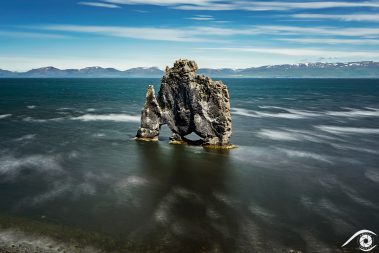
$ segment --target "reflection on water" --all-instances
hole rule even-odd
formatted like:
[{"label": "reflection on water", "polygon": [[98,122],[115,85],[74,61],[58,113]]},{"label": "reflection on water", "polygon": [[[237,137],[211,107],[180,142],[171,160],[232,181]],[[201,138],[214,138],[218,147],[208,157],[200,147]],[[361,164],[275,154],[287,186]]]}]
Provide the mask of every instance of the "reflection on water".
[{"label": "reflection on water", "polygon": [[[226,177],[233,181],[232,174],[228,171],[229,165],[228,156],[218,156],[208,155],[199,150],[197,154],[188,151],[186,147],[176,146],[164,150],[158,145],[150,145],[146,143],[138,143],[138,150],[140,157],[146,157],[140,166],[147,178],[153,178],[156,182],[147,187],[148,194],[141,199],[147,201],[150,207],[146,211],[146,220],[151,224],[137,232],[150,234],[150,236],[143,236],[143,238],[154,238],[156,244],[167,244],[173,249],[181,249],[185,244],[188,252],[195,252],[201,249],[208,249],[221,248],[226,250],[235,248],[235,236],[239,230],[237,215],[233,209],[222,197],[228,195],[229,189]],[[206,156],[206,162],[203,161]]]},{"label": "reflection on water", "polygon": [[144,84],[154,80],[108,80],[27,80],[34,85],[21,87],[14,79],[0,86],[0,116],[0,135],[0,252],[3,238],[19,238],[23,235],[11,233],[16,226],[30,234],[45,235],[70,243],[72,238],[85,244],[111,252],[282,252],[293,250],[308,252],[340,252],[342,243],[359,229],[368,229],[378,233],[379,223],[379,191],[378,152],[379,106],[377,102],[379,91],[375,80],[364,86],[357,80],[341,84],[339,80],[306,80],[311,83],[320,82],[317,86],[310,86],[302,80],[228,80],[234,110],[232,143],[238,145],[237,149],[226,151],[203,150],[199,147],[171,145],[167,143],[170,133],[164,128],[158,144],[132,141],[139,123],[135,121],[144,99]]}]

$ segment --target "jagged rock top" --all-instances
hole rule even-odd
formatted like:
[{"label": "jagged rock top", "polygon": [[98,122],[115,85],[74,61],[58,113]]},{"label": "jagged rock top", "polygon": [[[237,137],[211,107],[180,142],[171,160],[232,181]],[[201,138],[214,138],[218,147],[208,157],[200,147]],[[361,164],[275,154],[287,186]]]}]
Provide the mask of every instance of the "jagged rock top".
[{"label": "jagged rock top", "polygon": [[196,71],[198,68],[196,62],[187,60],[180,59],[175,62],[172,68],[167,67],[165,74],[162,79],[160,89],[157,98],[155,99],[153,87],[149,87],[147,93],[146,102],[141,114],[141,126],[137,133],[137,138],[145,140],[157,139],[161,125],[167,124],[172,132],[171,143],[186,143],[190,142],[185,136],[194,133],[201,137],[200,143],[204,145],[218,147],[230,147],[231,124],[230,105],[230,100],[227,86],[220,81],[214,81],[210,78],[203,75],[197,75]]},{"label": "jagged rock top", "polygon": [[179,73],[183,74],[185,73],[196,72],[198,69],[198,67],[195,61],[184,60],[180,59],[175,62],[173,67],[172,68],[166,67],[166,73],[164,74],[168,75],[172,73]]}]

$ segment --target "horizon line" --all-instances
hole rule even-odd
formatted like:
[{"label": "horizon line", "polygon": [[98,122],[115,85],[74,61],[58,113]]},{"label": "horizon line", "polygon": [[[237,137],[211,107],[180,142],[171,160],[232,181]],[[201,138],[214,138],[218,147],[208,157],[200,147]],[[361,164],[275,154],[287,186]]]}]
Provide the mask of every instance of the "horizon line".
[{"label": "horizon line", "polygon": [[[228,69],[236,71],[236,70],[240,70],[258,68],[272,66],[278,66],[289,65],[293,66],[296,65],[319,64],[319,63],[324,64],[340,64],[363,63],[365,62],[370,63],[379,63],[379,61],[369,60],[362,60],[360,61],[349,61],[325,62],[321,61],[311,62],[287,63],[283,64],[274,64],[255,66],[236,68],[227,67],[213,68],[207,67],[197,68],[200,69],[208,69],[215,70]],[[63,71],[68,70],[83,70],[91,68],[112,69],[122,72],[134,69],[152,69],[154,68],[160,70],[164,72],[164,68],[161,68],[157,66],[142,67],[133,67],[122,70],[119,69],[114,67],[105,67],[99,66],[93,65],[95,66],[89,66],[81,68],[61,68],[50,65],[48,66],[40,67],[36,68],[32,68],[28,70],[23,71],[13,70],[9,70],[4,68],[0,68],[0,70],[5,71],[7,71],[15,73],[25,73],[34,70],[52,68]]]}]

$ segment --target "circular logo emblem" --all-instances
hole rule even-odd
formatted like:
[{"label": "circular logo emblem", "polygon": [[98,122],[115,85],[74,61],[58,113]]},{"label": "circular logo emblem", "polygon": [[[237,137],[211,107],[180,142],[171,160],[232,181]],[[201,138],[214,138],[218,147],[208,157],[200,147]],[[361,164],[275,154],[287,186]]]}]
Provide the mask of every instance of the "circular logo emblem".
[{"label": "circular logo emblem", "polygon": [[373,239],[371,235],[369,234],[365,233],[361,235],[358,240],[359,246],[359,247],[361,250],[365,250],[370,249],[373,244]]}]

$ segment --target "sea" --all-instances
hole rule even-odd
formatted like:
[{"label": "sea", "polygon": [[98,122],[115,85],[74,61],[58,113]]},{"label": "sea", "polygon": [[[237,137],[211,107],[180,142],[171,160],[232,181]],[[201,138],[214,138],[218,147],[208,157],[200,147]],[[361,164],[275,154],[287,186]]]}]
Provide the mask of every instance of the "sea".
[{"label": "sea", "polygon": [[23,252],[32,249],[36,252],[164,252],[196,253],[214,252],[351,252],[358,247],[355,239],[345,248],[341,247],[353,234],[364,229],[379,234],[379,79],[221,79],[228,87],[231,99],[233,127],[231,141],[237,148],[230,150],[210,150],[195,146],[169,144],[170,130],[164,125],[158,143],[142,142],[133,139],[138,129],[147,86],[151,83],[158,91],[160,79],[0,79],[0,251]]}]

